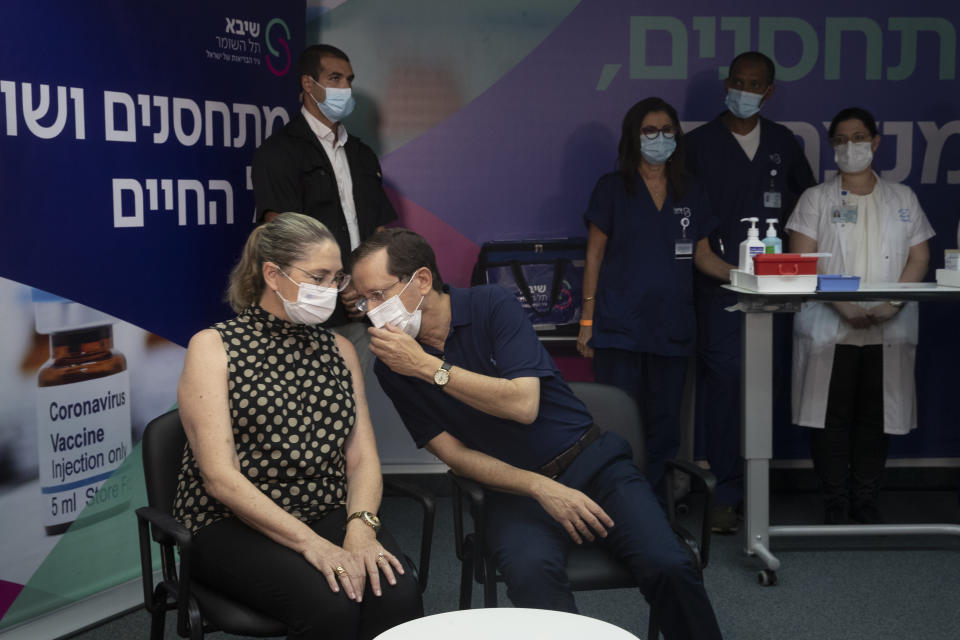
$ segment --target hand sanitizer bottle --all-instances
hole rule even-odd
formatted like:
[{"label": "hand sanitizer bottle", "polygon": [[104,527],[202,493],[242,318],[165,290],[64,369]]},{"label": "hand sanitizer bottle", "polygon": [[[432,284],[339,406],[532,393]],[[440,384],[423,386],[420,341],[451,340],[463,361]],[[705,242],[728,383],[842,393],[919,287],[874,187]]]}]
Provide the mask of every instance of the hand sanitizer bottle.
[{"label": "hand sanitizer bottle", "polygon": [[778,218],[769,218],[764,221],[769,225],[766,232],[766,236],[762,241],[765,248],[765,253],[770,254],[782,254],[782,241],[777,235],[775,225],[779,223]]},{"label": "hand sanitizer bottle", "polygon": [[756,217],[742,218],[740,222],[751,222],[747,238],[740,244],[739,261],[739,270],[750,274],[754,274],[754,264],[753,260],[754,256],[764,253],[765,247],[759,238],[759,231],[756,225],[760,219]]}]

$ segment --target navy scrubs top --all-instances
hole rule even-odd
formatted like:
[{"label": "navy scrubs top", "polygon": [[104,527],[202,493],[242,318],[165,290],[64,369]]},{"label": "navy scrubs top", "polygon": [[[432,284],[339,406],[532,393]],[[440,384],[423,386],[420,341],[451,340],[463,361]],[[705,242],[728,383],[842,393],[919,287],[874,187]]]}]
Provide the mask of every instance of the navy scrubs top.
[{"label": "navy scrubs top", "polygon": [[[739,245],[747,236],[748,224],[739,221],[745,217],[758,217],[761,238],[767,227],[765,218],[779,218],[778,235],[784,239],[784,226],[802,192],[816,183],[808,162],[792,131],[763,117],[759,117],[760,137],[757,151],[751,161],[721,119],[722,115],[685,135],[687,171],[699,179],[710,200],[718,225],[710,237],[711,249],[729,264],[737,265],[739,260]],[[717,295],[734,295],[719,288],[723,283],[718,280],[698,274],[696,280],[699,292]],[[779,193],[779,206],[764,206],[764,192]]]},{"label": "navy scrubs top", "polygon": [[413,377],[398,375],[377,359],[373,368],[383,389],[390,398],[418,447],[422,447],[445,430],[466,446],[523,469],[536,470],[574,444],[593,422],[587,409],[565,383],[553,361],[540,342],[525,311],[511,293],[499,285],[485,285],[464,289],[444,286],[450,296],[451,312],[451,328],[441,353],[424,346],[425,350],[460,368],[491,377],[511,379],[536,376],[540,381],[539,416],[529,425],[483,413],[458,400],[433,384]]},{"label": "navy scrubs top", "polygon": [[[585,218],[586,223],[596,225],[608,238],[600,269],[595,306],[592,348],[609,348],[671,356],[685,356],[692,353],[695,341],[695,318],[693,304],[693,255],[698,241],[710,233],[715,225],[709,202],[699,184],[689,177],[685,180],[683,199],[678,199],[670,186],[662,210],[657,209],[641,176],[635,176],[634,193],[628,193],[622,173],[612,173],[601,177],[593,191]],[[677,255],[677,241],[684,239],[693,245],[688,255]],[[686,219],[690,223],[684,228],[682,221]]]}]

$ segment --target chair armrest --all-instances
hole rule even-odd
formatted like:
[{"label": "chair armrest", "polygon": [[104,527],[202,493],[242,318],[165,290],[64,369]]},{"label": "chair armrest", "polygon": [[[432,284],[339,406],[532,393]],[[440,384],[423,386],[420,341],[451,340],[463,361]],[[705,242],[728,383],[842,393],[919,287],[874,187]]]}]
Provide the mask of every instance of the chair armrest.
[{"label": "chair armrest", "polygon": [[[454,532],[457,558],[462,562],[469,559],[472,563],[474,575],[478,582],[483,582],[484,567],[482,550],[485,544],[484,535],[485,492],[483,485],[469,478],[455,474],[451,469],[447,473],[452,485],[452,492],[451,496],[454,521]],[[464,500],[467,500],[473,522],[473,532],[466,532],[464,524]]]},{"label": "chair armrest", "polygon": [[695,478],[700,482],[702,487],[711,495],[715,494],[716,486],[716,478],[712,472],[689,460],[675,459],[665,461],[665,466],[669,469],[673,469],[681,471]]},{"label": "chair armrest", "polygon": [[[464,538],[463,515],[463,499],[467,501],[471,516],[474,521],[474,535],[482,535],[482,525],[485,506],[485,489],[481,484],[472,479],[457,475],[452,470],[447,472],[452,482],[453,489],[452,496],[454,505],[455,533],[459,542]],[[461,555],[458,548],[458,557]]]},{"label": "chair armrest", "polygon": [[185,551],[189,552],[192,547],[192,535],[183,525],[169,514],[148,506],[137,508],[136,513],[138,520],[149,523],[153,525],[152,538],[161,545],[169,543],[163,536],[168,536],[179,549],[181,554]]},{"label": "chair armrest", "polygon": [[482,485],[474,480],[466,477],[457,475],[452,471],[447,471],[448,475],[453,482],[455,488],[457,488],[470,499],[471,509],[477,507],[482,508],[484,504],[485,491]]},{"label": "chair armrest", "polygon": [[708,565],[711,542],[711,514],[714,504],[716,488],[716,479],[713,473],[688,460],[675,459],[665,461],[666,478],[667,508],[668,519],[673,527],[676,520],[673,485],[673,474],[678,471],[688,474],[705,491],[705,496],[699,548],[700,552],[700,568],[704,569]]},{"label": "chair armrest", "polygon": [[384,487],[386,495],[410,498],[420,503],[423,509],[422,528],[418,577],[421,593],[425,591],[427,583],[430,564],[430,558],[435,522],[436,501],[432,493],[414,484],[403,481],[393,477],[384,477]]},{"label": "chair armrest", "polygon": [[383,477],[384,483],[384,491],[385,495],[392,496],[406,497],[417,501],[426,507],[428,506],[433,507],[435,502],[433,494],[418,485],[404,481],[393,475],[386,475]]},{"label": "chair armrest", "polygon": [[671,523],[671,527],[674,532],[682,541],[692,554],[698,567],[702,569],[705,565],[701,549],[701,546],[695,536],[688,530],[684,527],[676,523]]},{"label": "chair armrest", "polygon": [[146,511],[150,507],[145,507],[137,510],[138,538],[139,544],[141,571],[142,583],[144,595],[144,607],[148,612],[153,613],[155,609],[152,555],[152,548],[149,530],[150,523],[145,514],[141,514],[140,511]]},{"label": "chair armrest", "polygon": [[[166,601],[165,591],[175,597],[182,615],[186,613],[187,604],[191,599],[183,594],[189,594],[191,575],[192,534],[178,521],[169,514],[152,507],[146,506],[137,509],[138,529],[145,608],[151,612],[159,608],[163,608]],[[151,537],[159,544],[163,577],[161,582],[154,591],[151,543]],[[176,546],[180,559],[179,572],[173,550]]]}]

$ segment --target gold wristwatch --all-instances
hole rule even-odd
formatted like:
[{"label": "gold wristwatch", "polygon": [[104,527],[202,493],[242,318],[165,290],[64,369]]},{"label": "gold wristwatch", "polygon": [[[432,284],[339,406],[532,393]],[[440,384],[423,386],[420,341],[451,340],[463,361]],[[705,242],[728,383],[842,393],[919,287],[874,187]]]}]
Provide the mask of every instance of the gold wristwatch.
[{"label": "gold wristwatch", "polygon": [[452,366],[451,363],[444,361],[439,369],[434,374],[434,384],[438,387],[443,387],[450,381],[450,370]]},{"label": "gold wristwatch", "polygon": [[347,525],[353,519],[358,518],[363,522],[372,528],[377,533],[381,527],[381,521],[377,515],[368,511],[359,511],[349,515],[347,519]]}]

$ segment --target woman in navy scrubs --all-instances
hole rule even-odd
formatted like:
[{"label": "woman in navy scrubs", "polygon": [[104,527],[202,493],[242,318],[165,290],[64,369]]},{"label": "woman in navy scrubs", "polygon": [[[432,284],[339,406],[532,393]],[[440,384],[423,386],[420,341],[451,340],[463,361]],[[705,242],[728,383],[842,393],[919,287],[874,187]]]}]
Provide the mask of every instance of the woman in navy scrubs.
[{"label": "woman in navy scrubs", "polygon": [[577,348],[583,356],[594,358],[595,381],[615,385],[634,395],[640,407],[647,435],[647,477],[662,496],[663,461],[676,456],[680,441],[679,417],[689,356],[693,353],[696,330],[692,287],[693,267],[726,281],[729,267],[710,250],[707,237],[715,225],[705,192],[684,170],[684,137],[674,108],[660,98],[650,97],[635,104],[624,117],[616,172],[602,176],[593,191],[585,218],[589,231],[583,291],[583,311]]}]

